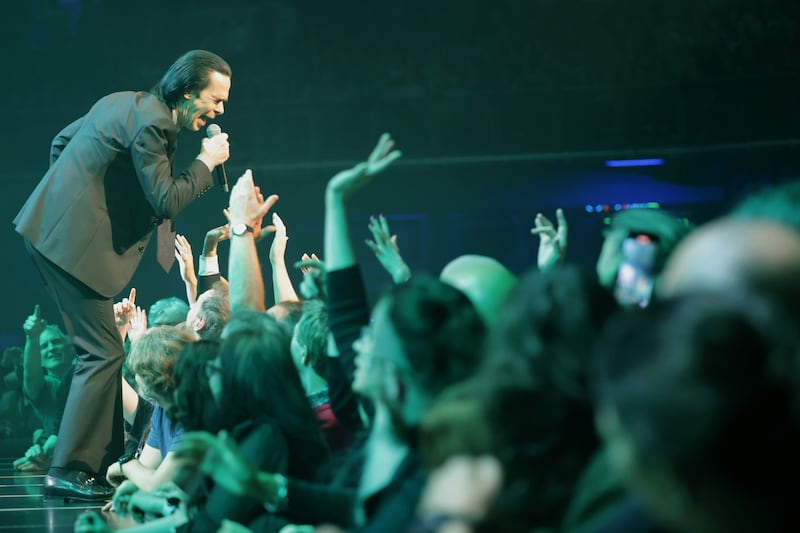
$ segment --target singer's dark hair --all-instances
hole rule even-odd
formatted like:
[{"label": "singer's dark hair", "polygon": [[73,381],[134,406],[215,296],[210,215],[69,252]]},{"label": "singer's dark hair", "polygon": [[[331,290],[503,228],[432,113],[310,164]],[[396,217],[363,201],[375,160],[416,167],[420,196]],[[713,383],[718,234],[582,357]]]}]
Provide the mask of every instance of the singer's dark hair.
[{"label": "singer's dark hair", "polygon": [[208,86],[211,72],[218,72],[228,77],[231,77],[231,69],[227,62],[214,53],[203,50],[193,50],[184,54],[171,65],[159,82],[155,85],[151,91],[155,95],[171,109],[175,108],[180,100],[187,93],[199,92]]}]

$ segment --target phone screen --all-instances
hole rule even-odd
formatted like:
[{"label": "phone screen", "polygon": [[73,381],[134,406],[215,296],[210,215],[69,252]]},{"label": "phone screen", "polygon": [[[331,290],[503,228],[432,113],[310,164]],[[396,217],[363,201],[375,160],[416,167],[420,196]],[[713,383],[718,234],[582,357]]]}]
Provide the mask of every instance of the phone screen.
[{"label": "phone screen", "polygon": [[614,294],[620,304],[624,306],[632,306],[647,307],[652,295],[654,286],[654,272],[658,249],[658,244],[650,235],[640,234],[627,237],[622,243],[622,261],[617,276]]}]

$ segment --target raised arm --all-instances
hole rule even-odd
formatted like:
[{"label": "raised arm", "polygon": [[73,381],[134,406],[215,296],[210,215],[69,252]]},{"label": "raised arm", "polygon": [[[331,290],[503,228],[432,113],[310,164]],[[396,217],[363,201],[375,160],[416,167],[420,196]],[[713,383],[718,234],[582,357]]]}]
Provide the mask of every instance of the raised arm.
[{"label": "raised arm", "polygon": [[264,284],[256,248],[256,234],[260,235],[262,219],[278,200],[278,195],[272,195],[265,199],[253,182],[252,172],[248,169],[238,180],[231,191],[230,204],[227,214],[230,220],[231,234],[231,244],[229,258],[230,305],[232,313],[246,309],[265,311]]},{"label": "raised arm", "polygon": [[299,300],[298,296],[293,286],[285,261],[285,257],[286,247],[288,239],[286,226],[277,213],[272,213],[272,221],[275,228],[275,232],[269,255],[273,273],[272,278],[275,303],[286,301],[295,301]]},{"label": "raised arm", "polygon": [[188,240],[183,235],[177,234],[175,240],[175,256],[179,265],[180,274],[185,286],[188,304],[192,305],[196,300],[197,296],[198,281],[194,266],[194,258],[191,246]]},{"label": "raised arm", "polygon": [[47,324],[45,320],[41,318],[40,311],[40,306],[36,303],[33,313],[26,320],[23,325],[23,329],[26,335],[26,340],[23,353],[23,389],[26,396],[32,400],[36,400],[41,392],[44,385],[44,375],[42,367],[41,356],[40,336]]},{"label": "raised arm", "polygon": [[394,142],[388,133],[384,133],[368,159],[349,169],[341,171],[329,181],[326,189],[325,210],[324,256],[328,271],[333,271],[352,266],[356,264],[355,254],[350,237],[346,209],[346,202],[350,195],[370,182],[373,177],[381,172],[402,155],[399,150],[392,150]]},{"label": "raised arm", "polygon": [[135,304],[136,292],[136,288],[131,288],[131,290],[128,297],[114,304],[113,309],[114,309],[115,321],[121,340],[124,342],[130,327],[130,323],[133,318],[136,308]]},{"label": "raised arm", "polygon": [[329,181],[326,191],[326,205],[324,238],[327,297],[329,316],[329,325],[334,344],[328,351],[327,378],[332,409],[338,420],[351,429],[357,430],[361,424],[357,400],[351,387],[354,370],[354,357],[353,342],[359,337],[361,328],[369,323],[369,308],[363,282],[350,239],[345,204],[351,194],[371,181],[372,177],[382,171],[401,156],[401,152],[392,149],[394,144],[389,134],[383,134],[368,160],[337,174]]}]

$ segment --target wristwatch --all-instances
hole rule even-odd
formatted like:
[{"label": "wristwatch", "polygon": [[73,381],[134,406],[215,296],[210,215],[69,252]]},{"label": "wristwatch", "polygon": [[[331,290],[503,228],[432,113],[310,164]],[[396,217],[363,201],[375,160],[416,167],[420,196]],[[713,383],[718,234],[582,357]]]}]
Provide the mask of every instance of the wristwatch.
[{"label": "wristwatch", "polygon": [[126,453],[119,458],[117,462],[118,462],[120,468],[120,472],[122,472],[122,468],[124,464],[134,459],[136,459],[136,454]]},{"label": "wristwatch", "polygon": [[254,228],[242,222],[231,223],[231,234],[235,236],[242,236],[248,233],[254,233]]}]

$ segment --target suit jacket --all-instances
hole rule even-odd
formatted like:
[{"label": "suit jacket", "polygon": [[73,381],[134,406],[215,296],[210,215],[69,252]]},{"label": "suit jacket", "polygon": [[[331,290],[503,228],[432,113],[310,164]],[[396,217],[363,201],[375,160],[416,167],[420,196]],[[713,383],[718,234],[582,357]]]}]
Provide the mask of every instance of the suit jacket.
[{"label": "suit jacket", "polygon": [[172,173],[178,131],[170,109],[153,95],[145,92],[119,92],[103,97],[85,115],[62,130],[52,141],[49,169],[14,220],[16,231],[26,238],[38,252],[75,278],[105,297],[114,297],[129,283],[140,261],[155,226],[163,219],[171,219],[188,204],[208,190],[214,184],[210,172],[202,161],[195,160],[177,177]]}]

